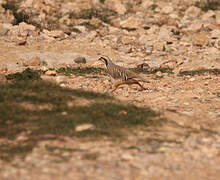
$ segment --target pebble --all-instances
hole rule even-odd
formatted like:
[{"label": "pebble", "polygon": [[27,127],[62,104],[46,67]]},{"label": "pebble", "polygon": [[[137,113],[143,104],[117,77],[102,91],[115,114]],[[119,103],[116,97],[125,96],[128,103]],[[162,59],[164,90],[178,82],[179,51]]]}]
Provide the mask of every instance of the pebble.
[{"label": "pebble", "polygon": [[94,130],[95,129],[94,125],[90,124],[84,124],[76,126],[75,131],[78,132],[89,130]]},{"label": "pebble", "polygon": [[75,58],[74,61],[75,63],[80,64],[85,64],[86,62],[86,58],[84,57],[80,57],[82,56]]}]

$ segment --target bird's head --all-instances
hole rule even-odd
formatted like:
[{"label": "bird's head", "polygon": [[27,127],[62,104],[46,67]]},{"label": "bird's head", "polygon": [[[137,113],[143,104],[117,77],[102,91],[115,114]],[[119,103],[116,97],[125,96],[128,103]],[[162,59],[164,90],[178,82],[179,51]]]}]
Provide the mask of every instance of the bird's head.
[{"label": "bird's head", "polygon": [[106,66],[108,66],[111,62],[110,58],[107,56],[102,55],[102,56],[97,60],[102,62],[105,63]]}]

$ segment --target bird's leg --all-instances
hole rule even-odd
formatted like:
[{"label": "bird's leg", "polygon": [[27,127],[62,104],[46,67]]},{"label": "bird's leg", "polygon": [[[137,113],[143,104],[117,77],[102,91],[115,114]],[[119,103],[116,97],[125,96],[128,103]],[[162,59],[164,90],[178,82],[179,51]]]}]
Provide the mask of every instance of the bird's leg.
[{"label": "bird's leg", "polygon": [[143,90],[148,90],[142,86],[138,81],[136,81],[133,83],[139,85],[142,89]]},{"label": "bird's leg", "polygon": [[114,87],[114,89],[110,92],[112,93],[121,85],[125,84],[123,83],[119,82],[115,84]]}]

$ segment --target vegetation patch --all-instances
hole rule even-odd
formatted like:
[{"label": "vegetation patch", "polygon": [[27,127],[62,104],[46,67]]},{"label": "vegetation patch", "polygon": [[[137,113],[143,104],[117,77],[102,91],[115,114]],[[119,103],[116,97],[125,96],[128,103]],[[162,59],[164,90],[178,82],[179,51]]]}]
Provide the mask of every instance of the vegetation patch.
[{"label": "vegetation patch", "polygon": [[114,11],[109,9],[104,8],[102,9],[96,9],[93,8],[89,9],[83,9],[77,14],[73,12],[74,13],[70,13],[70,18],[75,19],[88,19],[97,18],[106,23],[110,23],[110,17],[117,15],[118,14]]},{"label": "vegetation patch", "polygon": [[137,73],[152,74],[154,74],[160,71],[160,72],[165,73],[173,74],[172,73],[173,69],[169,68],[160,68],[152,69],[148,68],[150,69],[140,68],[131,68],[129,69]]},{"label": "vegetation patch", "polygon": [[76,75],[82,75],[80,76],[87,74],[102,74],[100,73],[104,71],[105,70],[101,68],[89,67],[78,67],[74,68],[66,67],[62,67],[58,69],[57,72],[58,73],[65,74],[63,75],[69,76],[73,74]]},{"label": "vegetation patch", "polygon": [[6,79],[9,80],[37,80],[41,79],[40,76],[39,71],[36,71],[29,68],[26,69],[22,72],[21,73],[19,72],[12,74],[6,75]]},{"label": "vegetation patch", "polygon": [[187,71],[183,71],[179,73],[179,76],[185,76],[189,75],[192,76],[199,75],[208,74],[212,74],[218,76],[216,75],[220,75],[220,69],[197,69],[199,70]]},{"label": "vegetation patch", "polygon": [[[52,136],[59,138],[59,136],[75,136],[81,138],[96,139],[104,136],[108,138],[115,138],[122,137],[127,131],[129,132],[134,126],[157,126],[164,122],[164,120],[159,118],[159,114],[148,108],[140,108],[133,105],[125,104],[107,95],[88,91],[63,88],[53,83],[46,82],[37,77],[36,72],[31,70],[27,70],[22,73],[12,77],[16,77],[12,82],[4,84],[0,84],[0,139],[4,138],[4,142],[0,146],[0,159],[9,160],[18,155],[24,156],[33,149],[38,142],[42,140],[42,137]],[[76,127],[84,124],[92,124],[95,128],[93,129],[76,132]],[[24,74],[31,71],[35,75],[30,78],[25,78]],[[80,104],[80,99],[86,99],[92,103],[87,104]],[[37,80],[29,80],[33,78]],[[74,103],[78,104],[75,107]]]}]

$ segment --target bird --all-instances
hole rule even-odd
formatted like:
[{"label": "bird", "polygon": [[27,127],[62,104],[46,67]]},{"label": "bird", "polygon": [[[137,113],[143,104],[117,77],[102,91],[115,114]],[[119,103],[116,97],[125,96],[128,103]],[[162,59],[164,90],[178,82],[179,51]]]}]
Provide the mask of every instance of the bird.
[{"label": "bird", "polygon": [[112,94],[120,85],[128,84],[126,85],[136,84],[140,86],[141,88],[141,90],[146,90],[138,81],[149,82],[147,81],[132,71],[131,71],[124,67],[114,64],[108,56],[104,55],[101,55],[98,60],[104,63],[106,67],[106,71],[112,78],[116,80],[116,84],[115,82],[112,92],[111,90]]}]

